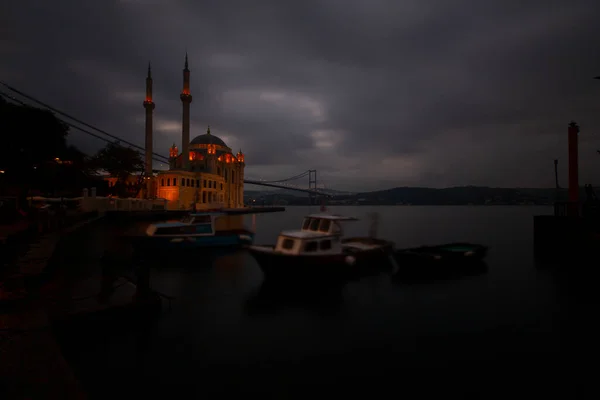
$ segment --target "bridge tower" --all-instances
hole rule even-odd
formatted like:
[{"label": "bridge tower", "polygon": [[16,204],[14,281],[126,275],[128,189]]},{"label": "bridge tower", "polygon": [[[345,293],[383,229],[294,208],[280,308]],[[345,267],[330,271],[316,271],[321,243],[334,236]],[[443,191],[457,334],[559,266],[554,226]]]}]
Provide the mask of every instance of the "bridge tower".
[{"label": "bridge tower", "polygon": [[[317,190],[317,171],[315,170],[309,170],[309,190]],[[317,203],[317,194],[314,192],[310,192],[309,195],[309,205],[313,205]]]}]

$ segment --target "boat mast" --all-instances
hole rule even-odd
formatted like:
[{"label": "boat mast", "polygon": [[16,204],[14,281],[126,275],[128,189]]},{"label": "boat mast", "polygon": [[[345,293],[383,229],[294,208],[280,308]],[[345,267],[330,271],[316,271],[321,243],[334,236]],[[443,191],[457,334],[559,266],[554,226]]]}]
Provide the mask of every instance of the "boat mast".
[{"label": "boat mast", "polygon": [[369,231],[369,237],[374,238],[376,238],[377,234],[379,218],[379,214],[376,212],[372,212],[374,213],[370,213],[371,223],[371,225]]}]

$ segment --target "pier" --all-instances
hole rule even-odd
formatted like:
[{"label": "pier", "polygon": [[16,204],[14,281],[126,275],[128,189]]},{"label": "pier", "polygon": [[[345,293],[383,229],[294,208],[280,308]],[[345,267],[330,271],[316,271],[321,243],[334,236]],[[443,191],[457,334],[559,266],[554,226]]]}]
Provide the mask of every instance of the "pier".
[{"label": "pier", "polygon": [[[596,247],[600,244],[600,208],[597,200],[590,185],[586,185],[586,192],[587,197],[584,201],[580,201],[579,170],[579,154],[578,143],[579,127],[575,122],[571,122],[568,127],[568,201],[555,201],[553,215],[534,216],[534,248],[536,256],[541,259],[558,257],[572,259],[585,257]],[[558,160],[554,160],[557,198],[560,192],[557,169]]]}]

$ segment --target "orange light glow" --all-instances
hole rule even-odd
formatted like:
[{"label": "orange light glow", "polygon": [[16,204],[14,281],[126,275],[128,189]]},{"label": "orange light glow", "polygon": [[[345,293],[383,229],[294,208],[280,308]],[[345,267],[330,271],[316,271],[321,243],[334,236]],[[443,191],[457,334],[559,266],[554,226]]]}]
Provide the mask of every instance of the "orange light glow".
[{"label": "orange light glow", "polygon": [[216,146],[214,144],[210,144],[208,145],[207,146],[207,153],[210,154],[216,154]]},{"label": "orange light glow", "polygon": [[219,156],[218,159],[218,161],[223,161],[222,158],[222,156]]},{"label": "orange light glow", "polygon": [[176,158],[178,154],[178,150],[176,146],[174,145],[170,148],[169,152],[169,156],[172,158]]},{"label": "orange light glow", "polygon": [[196,158],[196,153],[194,152],[190,152],[189,155],[189,160],[195,160]]}]

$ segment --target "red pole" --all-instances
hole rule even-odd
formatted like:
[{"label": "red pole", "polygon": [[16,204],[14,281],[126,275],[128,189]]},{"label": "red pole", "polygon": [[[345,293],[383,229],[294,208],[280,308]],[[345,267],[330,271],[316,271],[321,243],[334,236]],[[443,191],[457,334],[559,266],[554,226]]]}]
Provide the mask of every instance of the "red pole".
[{"label": "red pole", "polygon": [[568,164],[569,186],[568,192],[569,194],[569,207],[571,211],[571,215],[575,216],[579,214],[579,209],[578,205],[579,199],[578,163],[578,140],[579,126],[574,122],[570,122],[568,130]]}]

